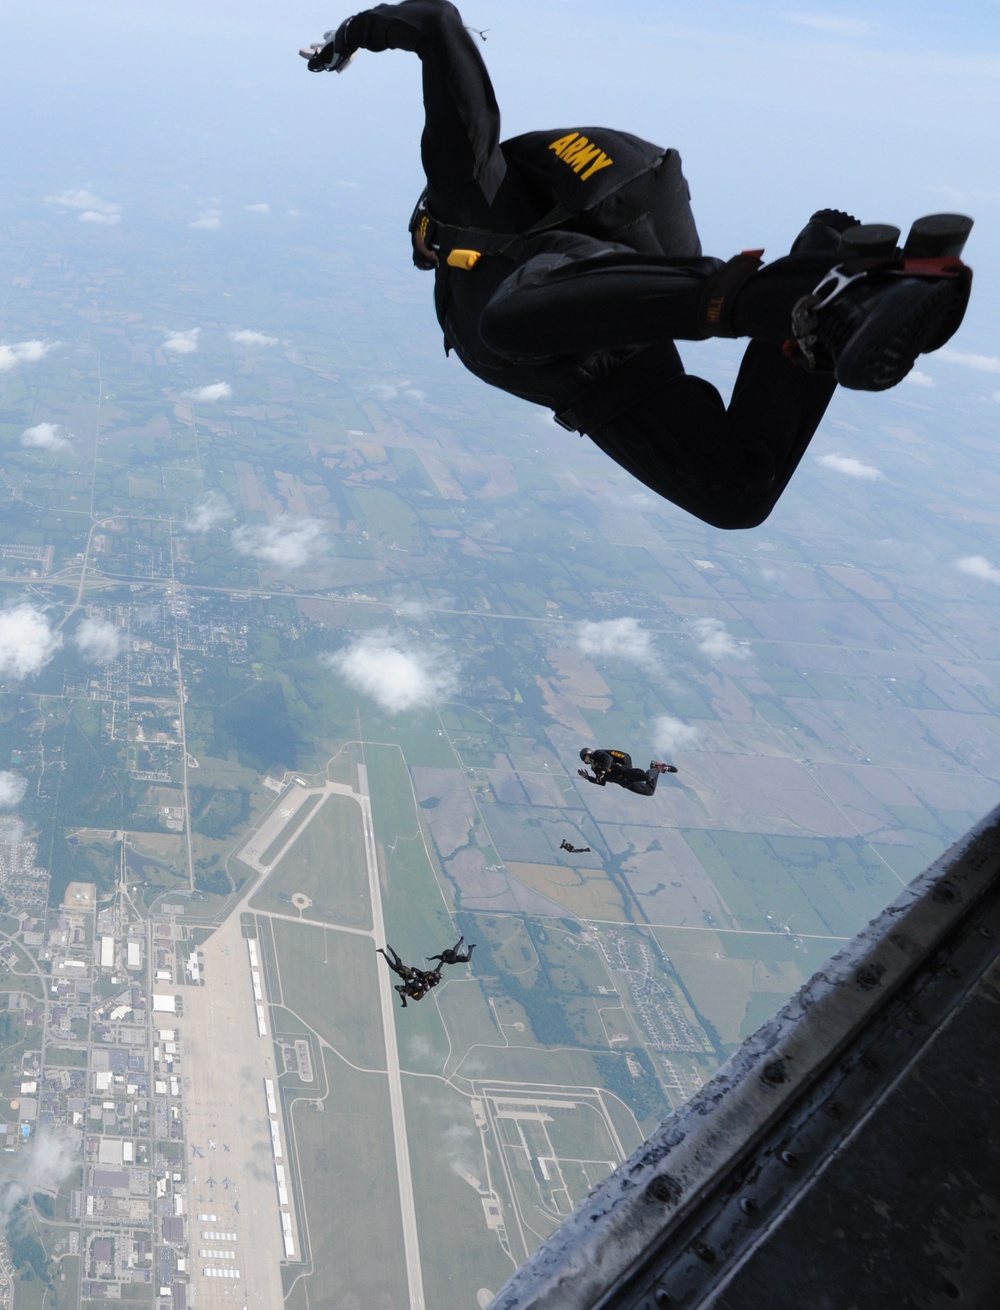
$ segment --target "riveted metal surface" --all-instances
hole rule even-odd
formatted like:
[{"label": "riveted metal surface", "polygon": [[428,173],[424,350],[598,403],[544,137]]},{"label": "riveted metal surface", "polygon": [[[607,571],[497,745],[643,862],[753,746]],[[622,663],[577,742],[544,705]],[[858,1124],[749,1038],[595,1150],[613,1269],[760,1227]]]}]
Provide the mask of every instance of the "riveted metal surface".
[{"label": "riveted metal surface", "polygon": [[[785,1301],[770,1282],[782,1276],[781,1259],[812,1268],[808,1230],[796,1232],[796,1216],[805,1213],[870,1124],[894,1125],[898,1116],[887,1108],[921,1069],[927,1079],[965,1010],[989,1003],[987,977],[1000,929],[1000,811],[996,811],[915,882],[745,1044],[691,1102],[676,1113],[576,1211],[493,1300],[495,1310],[611,1310],[620,1306],[830,1307],[939,1304],[892,1299],[893,1274],[887,1275],[879,1302],[866,1298],[869,1249],[860,1242],[858,1294],[843,1302],[820,1261],[815,1285],[807,1292],[798,1269],[795,1296]],[[888,1202],[890,1216],[877,1256],[888,1269],[906,1255],[910,1229]],[[823,1211],[821,1199],[811,1221],[832,1233],[828,1255],[846,1269],[854,1267],[847,1241],[851,1227]],[[975,1283],[976,1260],[962,1266],[962,1283],[952,1256],[948,1279],[933,1266],[922,1285],[950,1298],[942,1280],[960,1292]],[[998,1050],[990,1075],[981,1077],[982,1103],[966,1102],[962,1115],[972,1124],[996,1098],[1000,1059]],[[984,1233],[995,1199],[981,1199],[974,1214],[971,1183],[964,1212],[968,1232]],[[898,1140],[903,1170],[912,1168],[935,1121],[929,1110],[918,1139]],[[955,1242],[938,1209],[931,1242]],[[847,1183],[836,1202],[847,1218],[858,1218]],[[910,1121],[920,1123],[919,1096],[907,1105]],[[869,1141],[863,1159],[875,1162],[877,1141]],[[921,1192],[895,1177],[896,1193]],[[952,1126],[942,1118],[935,1127],[945,1141]],[[773,1269],[768,1255],[786,1245]],[[951,1066],[951,1085],[966,1085]]]}]

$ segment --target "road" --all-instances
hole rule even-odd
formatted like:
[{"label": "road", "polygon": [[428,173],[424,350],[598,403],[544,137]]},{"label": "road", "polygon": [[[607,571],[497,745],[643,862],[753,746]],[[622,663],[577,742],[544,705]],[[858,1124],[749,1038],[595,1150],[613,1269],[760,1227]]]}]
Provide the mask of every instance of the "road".
[{"label": "road", "polygon": [[[403,1230],[404,1252],[411,1310],[424,1310],[424,1295],[404,1105],[395,1024],[395,995],[388,970],[379,967],[378,974],[386,1058]],[[385,944],[385,934],[375,839],[369,795],[366,766],[358,764],[360,802],[362,808],[367,866],[373,919],[373,934],[377,943]]]}]

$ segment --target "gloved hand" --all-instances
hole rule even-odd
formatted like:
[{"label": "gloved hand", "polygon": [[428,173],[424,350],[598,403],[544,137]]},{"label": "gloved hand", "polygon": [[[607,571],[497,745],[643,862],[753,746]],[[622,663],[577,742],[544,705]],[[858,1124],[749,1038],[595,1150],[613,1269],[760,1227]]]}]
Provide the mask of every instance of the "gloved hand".
[{"label": "gloved hand", "polygon": [[336,30],[326,32],[322,41],[300,50],[300,55],[307,59],[307,67],[310,72],[326,71],[343,72],[351,62],[359,47],[348,38],[348,29],[353,19],[349,18],[342,22]]}]

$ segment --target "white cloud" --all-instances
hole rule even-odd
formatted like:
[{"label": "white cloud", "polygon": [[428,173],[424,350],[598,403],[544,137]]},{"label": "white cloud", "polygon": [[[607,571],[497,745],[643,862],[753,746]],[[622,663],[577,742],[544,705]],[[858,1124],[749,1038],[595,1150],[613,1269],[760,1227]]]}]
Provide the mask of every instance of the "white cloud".
[{"label": "white cloud", "polygon": [[583,621],[577,626],[577,647],[589,657],[607,659],[614,658],[623,659],[648,668],[656,663],[651,634],[643,630],[637,620],[632,617],[593,622]]},{"label": "white cloud", "polygon": [[78,216],[79,220],[104,225],[115,225],[121,221],[121,206],[114,202],[106,201],[88,189],[70,189],[45,198],[46,204],[83,211]]},{"label": "white cloud", "polygon": [[198,402],[213,403],[219,400],[231,398],[232,392],[231,385],[225,382],[216,382],[181,393],[184,399]]},{"label": "white cloud", "polygon": [[88,210],[79,214],[78,221],[91,223],[96,225],[111,226],[119,224],[121,220],[121,215],[117,213],[103,213],[98,211]]},{"label": "white cloud", "polygon": [[694,744],[698,737],[698,730],[670,715],[660,715],[652,723],[652,737],[654,749],[661,758],[665,758]]},{"label": "white cloud", "polygon": [[966,575],[982,580],[994,583],[1000,583],[1000,569],[989,561],[986,557],[978,555],[959,558],[954,565],[956,570]]},{"label": "white cloud", "polygon": [[58,425],[47,422],[42,422],[27,429],[22,433],[21,440],[22,447],[56,451],[67,449],[71,444],[69,439]]},{"label": "white cloud", "polygon": [[834,471],[850,477],[866,480],[875,480],[880,479],[884,476],[879,469],[874,466],[864,463],[857,458],[834,453],[819,456],[817,462],[823,466]]},{"label": "white cloud", "polygon": [[31,1137],[25,1150],[17,1152],[11,1171],[11,1181],[5,1192],[0,1210],[0,1220],[12,1222],[17,1233],[24,1223],[23,1212],[16,1209],[21,1201],[36,1191],[54,1192],[77,1166],[80,1154],[80,1138],[74,1138],[68,1129],[42,1126]]},{"label": "white cloud", "polygon": [[198,219],[188,224],[189,228],[201,230],[217,230],[221,225],[221,211],[214,209],[210,209],[202,212]]},{"label": "white cloud", "polygon": [[271,213],[269,204],[261,202],[247,205],[244,208],[249,212],[261,214],[267,214]]},{"label": "white cloud", "polygon": [[39,340],[30,340],[16,343],[0,343],[0,374],[9,371],[19,364],[36,362],[43,358],[52,348],[52,343]]},{"label": "white cloud", "polygon": [[373,388],[373,394],[379,399],[385,401],[392,401],[398,399],[421,401],[426,400],[426,394],[422,390],[412,387],[409,379],[402,379],[397,382],[391,383],[376,384]]},{"label": "white cloud", "polygon": [[13,808],[20,804],[27,790],[27,780],[24,776],[9,770],[0,771],[0,808]]},{"label": "white cloud", "polygon": [[185,355],[193,353],[197,350],[200,328],[194,328],[184,331],[169,332],[163,344],[163,350],[178,355]]},{"label": "white cloud", "polygon": [[750,653],[748,648],[739,644],[728,631],[722,621],[712,618],[700,618],[692,621],[691,626],[699,650],[713,660],[748,658]]},{"label": "white cloud", "polygon": [[994,373],[1000,372],[1000,357],[984,355],[960,351],[946,346],[935,352],[936,358],[978,371]]},{"label": "white cloud", "polygon": [[912,369],[908,375],[903,379],[906,384],[929,388],[935,387],[935,383],[932,377],[918,369]]},{"label": "white cloud", "polygon": [[62,635],[51,627],[44,612],[29,603],[22,603],[0,612],[0,677],[21,680],[36,674],[49,663],[63,643]]},{"label": "white cloud", "polygon": [[327,547],[322,522],[313,518],[292,518],[284,515],[265,525],[245,525],[232,530],[231,543],[238,553],[285,570],[298,569],[323,554]]},{"label": "white cloud", "polygon": [[71,639],[85,659],[102,664],[112,662],[121,653],[122,641],[120,629],[108,620],[97,617],[87,617],[79,626]]},{"label": "white cloud", "polygon": [[320,657],[323,664],[339,673],[354,690],[369,696],[382,708],[390,713],[430,707],[455,695],[458,688],[458,666],[452,654],[443,647],[427,646],[416,648],[408,644],[405,651],[389,633],[374,633],[358,640],[344,650]]},{"label": "white cloud", "polygon": [[875,27],[867,19],[843,17],[836,15],[795,12],[791,12],[786,15],[789,21],[795,24],[837,36],[850,36],[863,35],[873,31]]},{"label": "white cloud", "polygon": [[227,498],[219,492],[213,490],[208,492],[199,502],[192,507],[185,525],[187,531],[193,534],[203,534],[218,526],[226,520],[233,517],[233,510]]},{"label": "white cloud", "polygon": [[229,331],[229,340],[234,344],[250,347],[264,347],[278,344],[278,338],[256,331],[243,329],[245,330]]}]

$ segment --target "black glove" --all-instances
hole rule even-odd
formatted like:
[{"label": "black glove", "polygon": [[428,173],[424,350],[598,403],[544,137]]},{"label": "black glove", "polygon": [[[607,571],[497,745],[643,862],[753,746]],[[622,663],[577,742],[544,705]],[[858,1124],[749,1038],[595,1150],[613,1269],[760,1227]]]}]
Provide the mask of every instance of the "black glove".
[{"label": "black glove", "polygon": [[334,31],[329,31],[324,34],[323,41],[301,50],[300,54],[307,59],[307,67],[309,71],[328,71],[343,72],[358,49],[358,45],[348,39],[348,30],[353,18],[348,18]]}]

